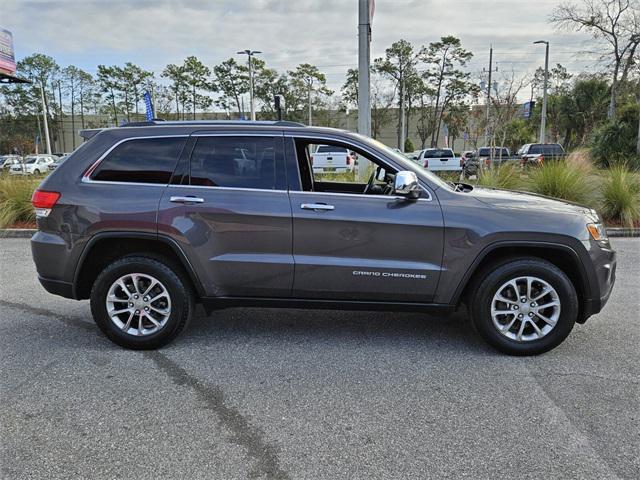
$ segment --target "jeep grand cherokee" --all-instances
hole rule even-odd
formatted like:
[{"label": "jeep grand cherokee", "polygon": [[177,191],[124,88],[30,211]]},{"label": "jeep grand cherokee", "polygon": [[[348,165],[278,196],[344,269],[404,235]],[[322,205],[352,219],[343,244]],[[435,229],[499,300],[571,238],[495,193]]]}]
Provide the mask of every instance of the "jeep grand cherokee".
[{"label": "jeep grand cherokee", "polygon": [[[33,197],[39,231],[32,237],[32,251],[41,284],[51,293],[80,300],[89,299],[96,325],[115,343],[132,349],[158,348],[176,337],[189,321],[198,301],[208,310],[236,306],[411,310],[445,314],[465,303],[479,334],[495,348],[510,354],[537,354],[555,347],[567,337],[576,322],[583,323],[605,305],[614,283],[616,261],[599,216],[589,208],[539,196],[447,183],[386,146],[370,138],[340,130],[304,126],[287,122],[154,122],[84,132],[86,142],[45,179]],[[359,156],[358,171],[347,177],[314,172],[309,158],[319,144],[348,149]]]}]

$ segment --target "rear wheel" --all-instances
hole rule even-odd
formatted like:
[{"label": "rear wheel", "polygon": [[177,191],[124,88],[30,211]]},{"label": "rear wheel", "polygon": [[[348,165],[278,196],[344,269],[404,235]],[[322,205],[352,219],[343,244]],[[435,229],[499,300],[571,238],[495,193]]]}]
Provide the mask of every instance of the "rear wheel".
[{"label": "rear wheel", "polygon": [[35,169],[33,173],[34,175],[38,175],[40,174],[40,170],[39,169]]},{"label": "rear wheel", "polygon": [[160,347],[170,342],[184,329],[193,314],[194,300],[189,284],[178,269],[160,259],[137,256],[133,256],[120,259],[107,266],[96,279],[91,294],[91,308],[94,319],[101,330],[115,343],[126,348],[137,349],[152,349]]},{"label": "rear wheel", "polygon": [[513,259],[480,276],[472,296],[472,305],[471,309],[474,325],[482,337],[492,346],[505,353],[515,355],[535,355],[551,350],[562,342],[572,330],[578,313],[578,300],[574,286],[564,272],[551,263],[536,258]]}]

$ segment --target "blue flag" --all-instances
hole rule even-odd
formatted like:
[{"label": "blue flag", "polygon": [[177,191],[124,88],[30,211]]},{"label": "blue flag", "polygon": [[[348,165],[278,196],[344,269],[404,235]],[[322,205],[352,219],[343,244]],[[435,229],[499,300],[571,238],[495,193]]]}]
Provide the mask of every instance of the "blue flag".
[{"label": "blue flag", "polygon": [[155,118],[151,96],[148,91],[145,91],[143,97],[146,109],[146,120],[149,121],[153,120]]}]

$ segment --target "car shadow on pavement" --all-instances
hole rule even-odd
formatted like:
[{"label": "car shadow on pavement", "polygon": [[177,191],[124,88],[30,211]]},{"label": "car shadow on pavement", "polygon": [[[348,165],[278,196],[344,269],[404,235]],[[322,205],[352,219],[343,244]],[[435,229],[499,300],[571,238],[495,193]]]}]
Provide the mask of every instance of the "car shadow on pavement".
[{"label": "car shadow on pavement", "polygon": [[417,313],[285,309],[253,308],[231,308],[213,312],[209,317],[201,308],[189,327],[174,343],[178,346],[240,341],[245,342],[256,341],[273,343],[299,343],[320,344],[330,342],[334,344],[358,342],[380,346],[397,344],[405,347],[414,344],[421,349],[429,348],[491,354],[495,352],[483,343],[474,331],[464,309],[449,316],[435,316]]}]

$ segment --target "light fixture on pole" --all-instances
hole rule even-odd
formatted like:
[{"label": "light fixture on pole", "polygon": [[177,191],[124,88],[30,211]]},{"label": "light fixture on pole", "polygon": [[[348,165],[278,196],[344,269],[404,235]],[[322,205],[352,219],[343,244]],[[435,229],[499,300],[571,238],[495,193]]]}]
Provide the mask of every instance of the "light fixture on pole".
[{"label": "light fixture on pole", "polygon": [[543,102],[541,114],[540,133],[540,137],[539,141],[543,144],[546,143],[546,131],[545,133],[546,125],[547,103],[548,75],[549,61],[549,42],[542,40],[532,42],[535,44],[545,44],[545,68],[544,73],[543,96]]},{"label": "light fixture on pole", "polygon": [[263,52],[247,49],[242,51],[238,51],[237,54],[246,54],[248,57],[249,81],[250,97],[250,108],[251,120],[254,121],[256,120],[254,103],[254,83],[253,76],[252,57]]}]

